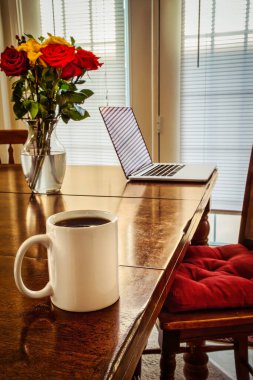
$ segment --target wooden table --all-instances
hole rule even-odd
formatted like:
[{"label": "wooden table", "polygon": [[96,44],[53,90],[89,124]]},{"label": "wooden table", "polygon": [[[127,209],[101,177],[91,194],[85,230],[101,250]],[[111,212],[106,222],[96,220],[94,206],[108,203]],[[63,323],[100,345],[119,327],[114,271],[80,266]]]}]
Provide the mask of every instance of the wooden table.
[{"label": "wooden table", "polygon": [[[207,184],[185,183],[148,182],[141,181],[131,182],[127,182],[120,166],[68,166],[66,172],[62,188],[61,193],[65,195],[83,195],[102,196],[148,198],[171,199],[180,199],[195,200],[199,201],[205,193],[207,188],[215,182],[216,174],[210,180]],[[0,192],[4,192],[25,193],[30,194],[31,192],[26,183],[20,165],[1,165],[0,170]]]},{"label": "wooden table", "polygon": [[[189,242],[193,237],[205,240],[208,231],[206,217],[209,201],[216,177],[216,172],[207,184],[127,183],[119,167],[68,167],[61,194],[48,196],[44,195],[31,196],[18,165],[8,167],[3,165],[0,169],[0,208],[2,217],[0,221],[0,257],[1,263],[0,284],[0,379],[7,379],[120,379],[131,379],[135,368],[170,287],[175,267],[181,260]],[[119,216],[119,263],[120,299],[114,305],[102,310],[89,313],[74,313],[62,311],[51,304],[49,298],[38,300],[30,299],[20,294],[15,285],[13,277],[14,256],[21,242],[31,235],[45,232],[45,222],[47,217],[53,213],[73,209],[100,209],[112,211]],[[23,273],[26,284],[34,289],[40,289],[47,281],[47,266],[46,253],[42,247],[33,246],[24,260]],[[195,234],[201,220],[201,229]]]}]

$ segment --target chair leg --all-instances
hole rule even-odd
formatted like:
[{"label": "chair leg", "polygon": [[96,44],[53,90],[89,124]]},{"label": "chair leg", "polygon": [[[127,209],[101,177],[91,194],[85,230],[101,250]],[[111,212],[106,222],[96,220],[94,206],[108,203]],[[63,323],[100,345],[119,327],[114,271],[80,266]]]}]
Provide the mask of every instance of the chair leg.
[{"label": "chair leg", "polygon": [[134,376],[133,374],[132,380],[140,380],[141,378],[141,371],[142,361],[142,357],[140,357],[140,359],[135,369]]},{"label": "chair leg", "polygon": [[160,369],[161,371],[160,376],[160,380],[174,380],[174,374],[176,367],[176,355],[178,348],[179,350],[180,342],[180,334],[176,332],[171,332],[163,331],[163,336],[161,353],[160,364]]},{"label": "chair leg", "polygon": [[246,336],[239,336],[234,338],[234,353],[236,372],[237,380],[249,380],[249,369],[247,368],[248,358],[248,337]]},{"label": "chair leg", "polygon": [[186,380],[204,380],[208,379],[208,369],[207,365],[208,361],[208,355],[200,349],[205,345],[205,344],[204,340],[188,344],[188,347],[190,347],[190,352],[185,353],[183,356],[185,362],[184,369],[184,373]]}]

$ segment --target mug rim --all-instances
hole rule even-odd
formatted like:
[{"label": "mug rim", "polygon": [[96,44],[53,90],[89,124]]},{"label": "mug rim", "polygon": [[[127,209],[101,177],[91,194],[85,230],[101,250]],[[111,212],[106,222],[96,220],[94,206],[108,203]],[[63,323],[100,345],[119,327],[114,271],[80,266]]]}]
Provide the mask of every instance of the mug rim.
[{"label": "mug rim", "polygon": [[118,216],[111,212],[106,210],[94,209],[80,209],[78,210],[71,210],[59,212],[52,215],[47,218],[47,225],[49,225],[53,227],[53,228],[68,229],[74,230],[75,229],[86,229],[87,231],[87,227],[76,227],[58,226],[55,224],[63,220],[68,219],[72,219],[72,218],[85,216],[100,217],[108,220],[108,222],[103,224],[91,226],[89,228],[100,228],[106,225],[114,223],[118,220]]}]

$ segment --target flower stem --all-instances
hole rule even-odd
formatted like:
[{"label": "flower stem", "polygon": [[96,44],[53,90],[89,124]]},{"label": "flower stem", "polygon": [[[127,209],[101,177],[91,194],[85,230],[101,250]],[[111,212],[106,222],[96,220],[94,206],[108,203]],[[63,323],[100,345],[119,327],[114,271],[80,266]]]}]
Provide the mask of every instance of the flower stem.
[{"label": "flower stem", "polygon": [[46,157],[50,155],[51,151],[51,135],[55,127],[57,119],[51,119],[45,120],[38,119],[34,120],[30,120],[30,125],[29,129],[30,137],[29,143],[31,148],[31,154],[32,166],[30,172],[29,186],[34,193],[41,172],[42,172],[44,162]]},{"label": "flower stem", "polygon": [[36,156],[34,156],[35,164],[34,168],[33,177],[31,183],[29,185],[32,191],[34,192],[35,188],[37,184],[38,179],[42,169],[43,164],[45,159],[45,155],[42,156],[40,155]]}]

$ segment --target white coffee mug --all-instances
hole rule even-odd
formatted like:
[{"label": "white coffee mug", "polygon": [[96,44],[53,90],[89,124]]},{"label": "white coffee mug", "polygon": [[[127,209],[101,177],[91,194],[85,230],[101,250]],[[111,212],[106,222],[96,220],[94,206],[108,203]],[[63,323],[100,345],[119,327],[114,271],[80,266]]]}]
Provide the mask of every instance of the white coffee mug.
[{"label": "white coffee mug", "polygon": [[[46,223],[46,234],[32,236],[23,242],[16,255],[14,267],[14,275],[16,284],[21,293],[33,298],[38,298],[50,296],[53,304],[63,310],[81,312],[98,310],[111,305],[119,299],[118,269],[118,250],[117,217],[109,212],[96,210],[79,210],[63,212],[50,216]],[[40,243],[47,248],[48,258],[49,281],[43,289],[36,291],[29,289],[24,285],[21,273],[22,261],[26,252],[31,245],[36,243]],[[76,226],[77,222],[83,226]]]}]

